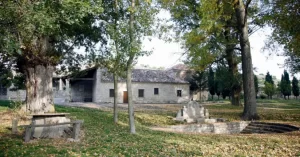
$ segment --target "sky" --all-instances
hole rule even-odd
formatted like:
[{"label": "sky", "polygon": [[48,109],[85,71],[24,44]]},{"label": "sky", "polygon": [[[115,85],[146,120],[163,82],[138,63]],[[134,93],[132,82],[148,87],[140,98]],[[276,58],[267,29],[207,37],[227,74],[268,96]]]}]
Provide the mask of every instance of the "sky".
[{"label": "sky", "polygon": [[[250,41],[252,60],[253,65],[256,69],[255,74],[257,75],[261,73],[265,75],[269,70],[270,75],[276,76],[276,78],[280,80],[282,74],[284,70],[283,66],[285,58],[281,56],[278,56],[274,54],[270,55],[270,51],[263,51],[262,48],[264,47],[266,38],[272,31],[268,28],[264,28],[266,29],[261,29],[250,36]],[[184,51],[178,43],[167,43],[157,38],[152,38],[151,42],[150,40],[145,40],[143,44],[145,50],[152,50],[152,54],[148,56],[141,57],[138,59],[137,68],[141,65],[148,65],[151,67],[163,67],[167,68],[173,66],[177,64],[182,63],[182,59],[184,59],[181,55]]]}]

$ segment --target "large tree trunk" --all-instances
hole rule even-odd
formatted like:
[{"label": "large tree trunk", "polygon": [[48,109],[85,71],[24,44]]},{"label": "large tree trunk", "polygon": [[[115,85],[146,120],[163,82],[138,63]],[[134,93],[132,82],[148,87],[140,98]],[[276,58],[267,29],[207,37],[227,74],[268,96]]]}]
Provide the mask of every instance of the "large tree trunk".
[{"label": "large tree trunk", "polygon": [[228,63],[230,75],[231,77],[231,104],[236,106],[240,106],[240,96],[241,88],[236,77],[238,76],[236,76],[238,73],[237,64],[235,60],[234,59],[234,49],[231,47],[227,48],[226,49],[226,58]]},{"label": "large tree trunk", "polygon": [[133,32],[134,26],[134,14],[135,4],[135,0],[131,0],[131,8],[132,10],[130,14],[130,26],[129,30],[130,42],[130,47],[129,58],[127,64],[127,83],[128,101],[128,112],[129,118],[130,132],[131,134],[135,134],[136,133],[134,119],[133,99],[132,92],[132,84],[131,80],[132,72],[132,65],[134,57],[134,55],[135,55],[133,51],[134,47],[134,36]]},{"label": "large tree trunk", "polygon": [[130,133],[134,134],[136,133],[134,119],[134,114],[133,101],[132,90],[132,86],[131,79],[132,71],[131,67],[128,67],[127,72],[127,84],[128,100],[128,107],[129,121],[130,129]]},{"label": "large tree trunk", "polygon": [[53,92],[52,87],[53,70],[54,70],[53,66],[48,66],[38,65],[34,67],[25,67],[26,85],[26,103],[24,107],[22,108],[28,113],[37,113],[54,112],[53,96],[52,93]]},{"label": "large tree trunk", "polygon": [[248,34],[248,27],[246,9],[243,0],[235,0],[235,10],[237,19],[237,23],[239,31],[240,39],[240,44],[242,56],[242,64],[243,78],[244,100],[244,109],[242,117],[242,119],[247,120],[259,119],[258,118],[257,111],[256,107],[257,107],[255,96],[255,92],[254,79],[252,63],[250,44]]},{"label": "large tree trunk", "polygon": [[117,105],[118,101],[117,103],[118,99],[118,78],[117,74],[115,74],[113,75],[114,79],[114,110],[113,108],[114,116],[114,123],[116,124],[118,122],[118,118]]},{"label": "large tree trunk", "polygon": [[238,83],[237,75],[239,74],[238,71],[236,57],[234,50],[234,49],[236,45],[233,41],[234,40],[238,37],[234,34],[231,34],[231,23],[232,19],[231,19],[226,22],[227,28],[224,33],[225,34],[226,44],[226,51],[225,49],[226,55],[226,59],[228,63],[229,71],[231,79],[231,104],[235,106],[240,106],[240,98],[241,86],[239,82]]}]

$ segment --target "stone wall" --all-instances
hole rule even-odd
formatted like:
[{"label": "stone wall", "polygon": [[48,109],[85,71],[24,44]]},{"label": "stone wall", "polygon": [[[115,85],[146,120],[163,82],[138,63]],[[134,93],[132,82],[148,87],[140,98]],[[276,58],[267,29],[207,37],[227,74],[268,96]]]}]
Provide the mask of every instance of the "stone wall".
[{"label": "stone wall", "polygon": [[[20,101],[24,101],[26,98],[26,90],[22,90],[12,91],[8,89],[7,91],[7,95],[0,95],[0,100],[9,100]],[[65,90],[54,90],[53,93],[53,100],[55,104],[57,104],[67,102],[69,101],[70,97],[67,91]]]},{"label": "stone wall", "polygon": [[71,101],[70,100],[70,95],[67,90],[54,90],[53,93],[53,98],[54,104],[59,104],[63,103]]},{"label": "stone wall", "polygon": [[225,134],[235,134],[239,133],[248,126],[250,122],[243,121],[241,122],[233,122],[221,123],[203,124],[196,124],[182,125],[178,125],[170,126],[170,129],[177,132],[184,132],[189,133],[187,132],[194,133],[206,133]]},{"label": "stone wall", "polygon": [[26,96],[26,91],[24,90],[19,90],[15,91],[15,90],[13,91],[9,89],[7,89],[7,94],[5,95],[0,95],[0,100],[8,100],[21,101],[25,100]]}]

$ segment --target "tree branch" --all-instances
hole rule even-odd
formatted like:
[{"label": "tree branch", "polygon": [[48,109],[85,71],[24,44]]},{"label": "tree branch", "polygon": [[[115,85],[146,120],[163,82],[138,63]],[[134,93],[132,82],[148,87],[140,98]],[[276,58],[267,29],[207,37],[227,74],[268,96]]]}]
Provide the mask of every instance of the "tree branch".
[{"label": "tree branch", "polygon": [[245,7],[246,11],[247,10],[252,0],[247,0]]}]

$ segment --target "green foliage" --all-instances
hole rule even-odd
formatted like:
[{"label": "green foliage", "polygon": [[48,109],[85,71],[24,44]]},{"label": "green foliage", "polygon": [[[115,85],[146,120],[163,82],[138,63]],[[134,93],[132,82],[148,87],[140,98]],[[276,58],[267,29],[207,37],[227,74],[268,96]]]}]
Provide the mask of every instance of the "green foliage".
[{"label": "green foliage", "polygon": [[189,77],[187,81],[190,83],[190,90],[194,92],[195,91],[200,91],[205,90],[208,86],[208,72],[206,71],[196,71],[191,77],[190,79]]},{"label": "green foliage", "polygon": [[266,99],[267,97],[267,95],[262,93],[261,95],[260,93],[260,98],[262,99]]},{"label": "green foliage", "polygon": [[228,96],[230,95],[231,85],[231,77],[228,68],[220,65],[217,68],[215,75],[215,87],[218,97],[221,93],[224,99]]},{"label": "green foliage", "polygon": [[269,72],[268,71],[265,77],[265,82],[272,84],[274,84],[274,82],[272,78],[272,74],[271,76]]},{"label": "green foliage", "polygon": [[264,89],[264,93],[268,95],[269,98],[273,98],[272,97],[275,93],[275,89],[276,91],[274,84],[268,83],[270,82],[265,82],[264,86],[265,84]]},{"label": "green foliage", "polygon": [[292,89],[293,95],[297,97],[298,95],[299,97],[299,86],[298,81],[296,77],[293,77],[292,84]]},{"label": "green foliage", "polygon": [[280,84],[281,93],[285,96],[284,97],[292,95],[291,94],[291,81],[290,83],[289,75],[286,70],[284,70],[284,74],[282,76]]},{"label": "green foliage", "polygon": [[288,57],[285,62],[291,69],[291,71],[295,73],[295,72],[299,71],[300,43],[299,32],[300,28],[300,24],[299,20],[294,20],[300,18],[299,10],[300,6],[300,1],[290,0],[275,0],[268,4],[269,6],[264,8],[269,8],[265,13],[263,20],[271,26],[273,31],[268,43],[267,42],[267,47],[274,49],[277,49],[277,44],[283,45],[284,51],[284,55]]},{"label": "green foliage", "polygon": [[85,46],[87,52],[94,50],[95,46],[93,46],[104,38],[101,35],[101,24],[96,25],[96,21],[100,21],[99,16],[102,13],[101,0],[72,0],[54,1],[50,0],[32,1],[22,0],[20,1],[1,1],[0,8],[0,33],[2,34],[0,37],[0,56],[9,56],[6,62],[14,66],[8,66],[5,68],[10,69],[15,68],[19,72],[23,72],[27,67],[31,67],[37,65],[53,65],[62,64],[61,68],[70,67],[69,71],[74,67],[81,67],[83,55],[77,54],[73,51],[75,47]]},{"label": "green foliage", "polygon": [[0,106],[5,107],[9,108],[8,107],[10,106],[11,102],[12,101],[6,100],[0,100]]},{"label": "green foliage", "polygon": [[274,85],[274,82],[272,76],[268,71],[265,77],[264,89],[264,93],[268,95],[269,98],[273,98],[271,97],[275,94],[276,88]]},{"label": "green foliage", "polygon": [[8,107],[14,111],[18,111],[21,107],[23,104],[23,102],[18,100],[14,101],[11,101],[9,105],[10,106]]}]

